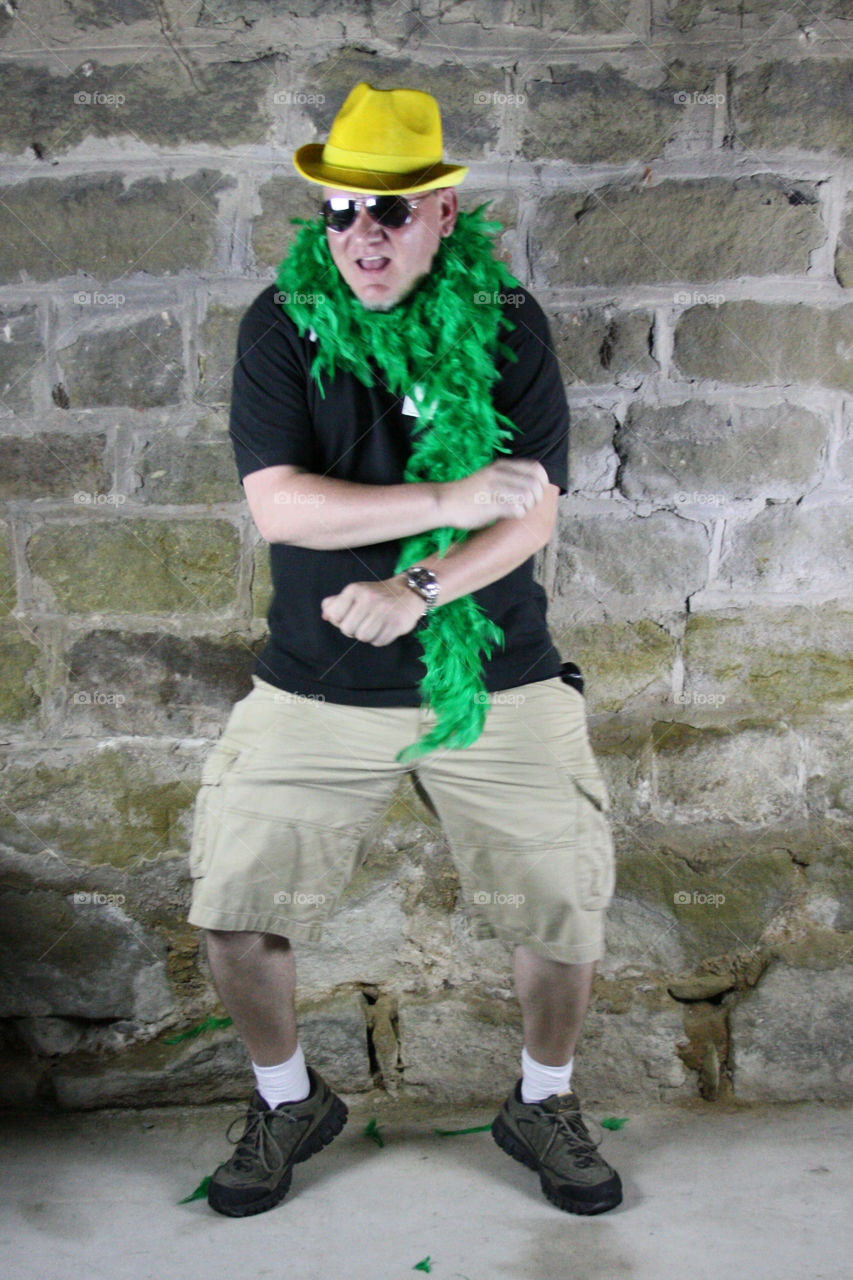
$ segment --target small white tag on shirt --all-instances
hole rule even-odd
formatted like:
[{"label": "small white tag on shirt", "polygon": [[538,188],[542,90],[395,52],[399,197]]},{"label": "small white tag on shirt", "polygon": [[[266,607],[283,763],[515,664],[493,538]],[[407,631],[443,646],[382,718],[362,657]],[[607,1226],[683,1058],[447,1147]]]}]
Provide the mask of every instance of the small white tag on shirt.
[{"label": "small white tag on shirt", "polygon": [[430,420],[436,408],[436,404],[434,400],[428,407],[423,404],[425,393],[422,386],[416,384],[412,389],[412,395],[407,394],[404,399],[401,412],[407,415],[423,419],[426,423]]},{"label": "small white tag on shirt", "polygon": [[317,336],[313,328],[309,328],[307,336],[310,342],[317,342]]}]

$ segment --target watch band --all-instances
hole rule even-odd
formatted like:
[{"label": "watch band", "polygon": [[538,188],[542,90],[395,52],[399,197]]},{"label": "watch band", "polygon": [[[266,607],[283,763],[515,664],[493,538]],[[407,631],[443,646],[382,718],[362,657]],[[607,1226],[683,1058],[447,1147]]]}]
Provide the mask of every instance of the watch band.
[{"label": "watch band", "polygon": [[439,585],[437,579],[432,571],[419,564],[406,570],[406,585],[420,596],[426,603],[428,613],[437,605],[439,593]]}]

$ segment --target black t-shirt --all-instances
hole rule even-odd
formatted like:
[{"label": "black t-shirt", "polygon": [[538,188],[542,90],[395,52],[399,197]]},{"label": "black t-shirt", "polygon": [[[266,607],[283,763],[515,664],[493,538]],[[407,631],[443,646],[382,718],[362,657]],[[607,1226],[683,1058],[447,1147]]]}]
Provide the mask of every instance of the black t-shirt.
[{"label": "black t-shirt", "polygon": [[[323,378],[324,398],[309,371],[317,342],[311,333],[300,339],[294,324],[274,300],[273,284],[257,296],[240,322],[229,426],[240,477],[269,466],[295,465],[317,474],[367,484],[402,485],[416,420],[411,403],[388,392],[380,375],[370,389],[348,373]],[[382,648],[351,639],[321,617],[320,601],[354,581],[383,580],[393,576],[401,542],[395,541],[335,550],[314,550],[281,543],[270,544],[273,597],[268,616],[270,637],[254,668],[261,678],[286,691],[323,697],[329,702],[375,706],[418,706],[425,668],[417,629]],[[519,428],[507,443],[513,456],[538,459],[563,494],[567,491],[569,413],[545,315],[534,298],[519,286],[508,296],[522,304],[503,306],[515,329],[501,328],[501,340],[517,354],[517,363],[498,354],[499,379],[492,385],[493,404]],[[506,641],[483,666],[484,684],[490,692],[557,676],[561,660],[546,627],[546,594],[533,577],[533,557],[503,578],[473,594],[488,615],[504,630]]]}]

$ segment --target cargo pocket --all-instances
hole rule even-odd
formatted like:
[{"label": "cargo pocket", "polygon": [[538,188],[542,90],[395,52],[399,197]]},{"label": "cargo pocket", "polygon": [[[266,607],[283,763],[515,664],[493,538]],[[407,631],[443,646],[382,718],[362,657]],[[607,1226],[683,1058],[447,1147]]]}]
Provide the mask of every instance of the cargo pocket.
[{"label": "cargo pocket", "polygon": [[217,829],[221,781],[240,755],[240,750],[220,740],[213,749],[204,764],[195,804],[192,837],[189,858],[189,870],[192,878],[201,878],[207,873],[212,855],[215,833]]},{"label": "cargo pocket", "polygon": [[578,798],[578,850],[575,866],[577,904],[584,910],[592,911],[605,909],[611,901],[615,885],[615,860],[613,839],[609,816],[609,802],[604,778],[598,773],[572,778]]}]

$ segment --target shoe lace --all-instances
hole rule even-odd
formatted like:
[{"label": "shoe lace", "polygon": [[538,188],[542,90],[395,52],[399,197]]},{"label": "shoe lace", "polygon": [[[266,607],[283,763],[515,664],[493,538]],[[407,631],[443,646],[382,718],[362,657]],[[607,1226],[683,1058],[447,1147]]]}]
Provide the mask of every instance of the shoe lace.
[{"label": "shoe lace", "polygon": [[[290,1122],[296,1123],[296,1118],[285,1111],[275,1111],[271,1108],[260,1108],[251,1104],[244,1116],[235,1117],[226,1131],[226,1139],[237,1147],[230,1162],[235,1170],[249,1173],[257,1163],[268,1173],[280,1172],[285,1163],[284,1154],[270,1130],[267,1118],[273,1114]],[[234,1125],[245,1121],[245,1129],[239,1137],[231,1136]]]},{"label": "shoe lace", "polygon": [[596,1162],[596,1152],[604,1137],[603,1129],[593,1118],[592,1122],[600,1134],[595,1140],[587,1129],[585,1120],[579,1111],[564,1111],[550,1114],[555,1124],[551,1140],[548,1146],[548,1150],[560,1134],[567,1138],[576,1156],[576,1165],[581,1168],[588,1168]]}]

